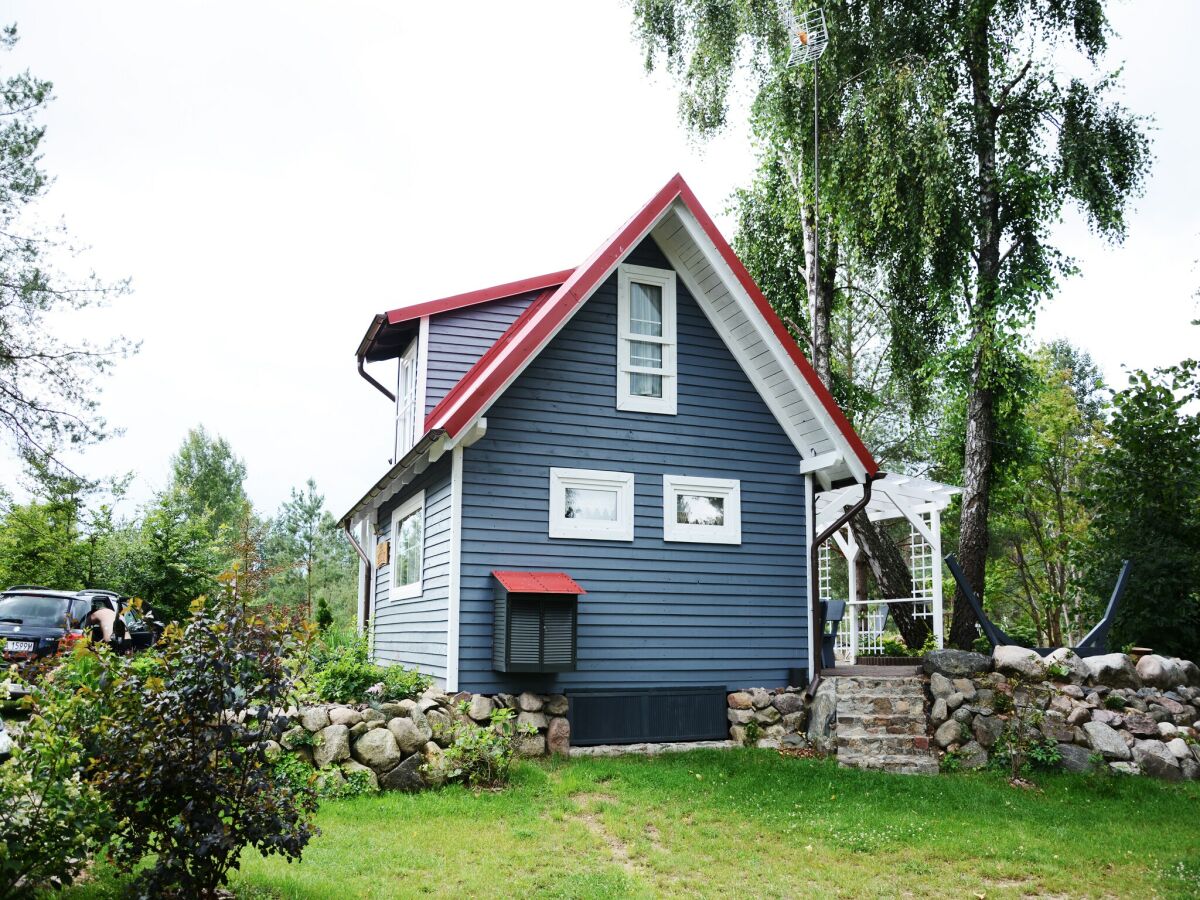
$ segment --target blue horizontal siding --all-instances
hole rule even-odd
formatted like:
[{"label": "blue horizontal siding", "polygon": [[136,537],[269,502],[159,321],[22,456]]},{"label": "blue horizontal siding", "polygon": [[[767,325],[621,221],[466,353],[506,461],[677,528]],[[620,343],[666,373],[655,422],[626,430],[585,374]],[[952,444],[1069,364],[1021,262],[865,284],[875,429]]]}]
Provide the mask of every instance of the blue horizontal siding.
[{"label": "blue horizontal siding", "polygon": [[426,382],[426,414],[436,406],[479,358],[529,305],[539,292],[531,292],[433,316],[429,322]]},{"label": "blue horizontal siding", "polygon": [[449,593],[451,481],[449,458],[435,465],[380,508],[376,521],[379,543],[390,539],[392,511],[422,488],[426,491],[424,533],[423,580],[421,596],[403,600],[390,600],[391,562],[376,569],[375,601],[373,619],[373,653],[376,661],[419,669],[444,684],[446,676]]},{"label": "blue horizontal siding", "polygon": [[[478,691],[719,685],[729,688],[786,683],[788,667],[807,665],[807,641],[804,483],[793,446],[682,283],[677,284],[678,415],[665,416],[616,410],[616,275],[610,278],[487,413],[487,436],[464,452],[460,641],[460,688]],[[506,676],[492,671],[492,569],[566,570],[589,592],[579,599],[578,671],[551,676]],[[548,538],[549,468],[554,466],[635,473],[635,534],[633,543]],[[741,479],[742,545],[663,542],[662,474]],[[628,258],[633,264],[670,268],[653,240],[647,240]]]}]

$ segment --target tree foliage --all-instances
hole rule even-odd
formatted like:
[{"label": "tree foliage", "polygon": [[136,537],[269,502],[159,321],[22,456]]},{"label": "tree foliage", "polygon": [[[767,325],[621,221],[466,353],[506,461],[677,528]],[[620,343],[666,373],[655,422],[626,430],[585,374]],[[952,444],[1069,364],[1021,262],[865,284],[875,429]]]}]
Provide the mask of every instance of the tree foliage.
[{"label": "tree foliage", "polygon": [[[41,145],[46,129],[36,121],[51,98],[52,84],[26,73],[0,75],[0,429],[22,456],[44,461],[54,459],[61,447],[100,441],[109,430],[97,411],[97,377],[132,348],[123,338],[99,345],[84,340],[74,341],[61,337],[67,314],[102,303],[126,290],[127,283],[106,284],[93,275],[76,275],[64,264],[77,255],[63,226],[46,229],[37,222],[34,211],[52,183],[41,166]],[[18,38],[15,25],[0,29],[0,52],[11,50]]]},{"label": "tree foliage", "polygon": [[[988,576],[987,596],[993,609],[1033,626],[1039,646],[1073,645],[1090,629],[1096,606],[1082,592],[1080,561],[1089,540],[1091,515],[1082,492],[1103,442],[1103,401],[1099,373],[1088,355],[1062,340],[1039,349],[1029,361],[1036,380],[1030,399],[1022,407],[1022,431],[1009,437],[1020,442],[1020,453],[997,471],[996,512],[991,525],[994,563]],[[998,598],[1011,598],[1007,605]]]},{"label": "tree foliage", "polygon": [[1112,636],[1116,644],[1132,643],[1153,648],[1157,652],[1200,659],[1200,406],[1200,363],[1190,359],[1168,368],[1131,373],[1127,386],[1115,394],[1107,444],[1090,468],[1084,496],[1092,513],[1091,534],[1086,557],[1086,580],[1093,594],[1106,598],[1123,559],[1132,561],[1130,583]]},{"label": "tree foliage", "polygon": [[221,537],[221,528],[236,529],[247,500],[244,487],[246,468],[244,461],[235,454],[227,440],[219,436],[210,436],[202,425],[190,430],[171,461],[172,479],[171,486],[187,516],[192,520],[205,521],[210,536],[215,539]]}]

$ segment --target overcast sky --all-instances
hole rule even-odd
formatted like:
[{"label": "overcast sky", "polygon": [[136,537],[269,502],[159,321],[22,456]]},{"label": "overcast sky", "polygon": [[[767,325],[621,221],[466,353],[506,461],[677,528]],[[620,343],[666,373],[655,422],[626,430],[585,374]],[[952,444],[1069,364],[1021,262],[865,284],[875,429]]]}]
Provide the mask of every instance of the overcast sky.
[{"label": "overcast sky", "polygon": [[[669,78],[645,76],[625,2],[249,2],[112,2],[9,0],[4,15],[18,24],[23,40],[0,64],[53,80],[56,98],[46,114],[45,167],[57,180],[42,208],[90,246],[86,262],[107,278],[132,277],[134,293],[67,326],[99,337],[121,333],[142,342],[142,350],[103,382],[102,411],[125,435],[86,452],[77,465],[92,476],[134,471],[133,497],[143,499],[167,481],[167,462],[188,428],[199,423],[228,438],[249,466],[248,490],[260,510],[272,512],[292,487],[312,475],[339,515],[384,472],[390,451],[389,403],[356,375],[353,353],[374,312],[580,263],[676,171],[681,171],[728,234],[727,198],[754,170],[744,130],[695,148],[677,123],[675,90]],[[1083,270],[1040,315],[1038,337],[1067,336],[1090,351],[1113,381],[1125,366],[1169,365],[1200,346],[1193,293],[1199,285],[1200,195],[1195,172],[1200,154],[1195,39],[1200,32],[1200,3],[1111,4],[1117,31],[1108,64],[1125,66],[1126,104],[1156,118],[1154,174],[1122,247],[1105,246],[1072,215],[1059,228],[1059,244]],[[0,470],[9,487],[15,474],[10,463]]]}]

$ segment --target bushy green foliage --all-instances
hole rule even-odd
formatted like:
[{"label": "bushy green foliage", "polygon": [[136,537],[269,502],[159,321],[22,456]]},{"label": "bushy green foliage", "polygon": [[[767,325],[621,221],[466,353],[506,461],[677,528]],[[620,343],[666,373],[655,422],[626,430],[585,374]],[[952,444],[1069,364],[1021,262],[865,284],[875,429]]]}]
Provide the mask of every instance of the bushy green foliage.
[{"label": "bushy green foliage", "polygon": [[519,737],[537,732],[533,725],[516,723],[514,710],[506,708],[493,709],[490,727],[477,727],[466,715],[467,704],[460,704],[461,722],[454,728],[454,741],[445,751],[440,764],[440,771],[434,774],[449,780],[460,780],[473,787],[479,788],[504,786],[509,780]]},{"label": "bushy green foliage", "polygon": [[85,777],[88,754],[83,737],[97,713],[90,684],[101,671],[94,654],[81,645],[55,672],[55,678],[43,679],[36,696],[34,709],[12,758],[0,765],[0,896],[9,897],[31,894],[38,886],[49,883],[68,884],[87,864],[90,857],[104,842],[113,822],[103,796]]},{"label": "bushy green foliage", "polygon": [[1114,711],[1120,711],[1126,708],[1127,702],[1121,695],[1110,693],[1105,696],[1103,703],[1106,709]]},{"label": "bushy green foliage", "polygon": [[328,702],[353,703],[367,700],[384,701],[418,697],[432,682],[429,677],[398,665],[378,666],[371,661],[369,644],[366,635],[317,655],[310,684],[320,700]]},{"label": "bushy green foliage", "polygon": [[[295,791],[313,790],[320,799],[346,799],[365,795],[374,792],[370,776],[364,771],[344,772],[331,766],[318,770],[295,754],[284,752],[274,762],[274,776]],[[341,774],[342,778],[331,777],[335,771]]]},{"label": "bushy green foliage", "polygon": [[325,597],[321,597],[318,601],[316,610],[315,621],[318,628],[322,633],[327,632],[331,627],[333,623],[333,616],[328,603]]},{"label": "bushy green foliage", "polygon": [[1085,498],[1094,515],[1085,567],[1091,595],[1107,600],[1123,559],[1131,561],[1131,577],[1112,634],[1111,645],[1118,646],[1131,642],[1168,655],[1200,659],[1200,410],[1200,362],[1188,359],[1175,367],[1131,374],[1127,387],[1114,394],[1108,441],[1090,472]]},{"label": "bushy green foliage", "polygon": [[231,591],[213,598],[194,602],[186,624],[171,624],[152,653],[159,664],[134,666],[106,656],[96,657],[106,664],[103,714],[92,735],[96,750],[90,774],[111,805],[119,825],[113,834],[112,855],[118,865],[131,870],[150,855],[154,861],[139,873],[135,882],[141,897],[177,892],[190,896],[214,897],[247,847],[297,860],[313,832],[309,819],[316,806],[313,792],[278,778],[265,752],[267,740],[277,740],[288,720],[281,711],[293,702],[298,660],[305,651],[308,634],[247,608]]}]

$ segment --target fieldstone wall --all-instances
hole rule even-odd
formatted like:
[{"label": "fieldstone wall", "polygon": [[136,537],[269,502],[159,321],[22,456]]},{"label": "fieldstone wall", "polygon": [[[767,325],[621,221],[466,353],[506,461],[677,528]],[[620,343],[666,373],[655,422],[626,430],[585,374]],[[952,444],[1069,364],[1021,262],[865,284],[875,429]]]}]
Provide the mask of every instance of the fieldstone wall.
[{"label": "fieldstone wall", "polygon": [[[319,704],[288,711],[294,724],[282,735],[280,743],[268,748],[271,754],[290,752],[325,773],[322,778],[342,778],[354,772],[367,772],[372,786],[381,790],[418,791],[436,784],[442,753],[453,741],[455,726],[466,723],[486,728],[496,707],[514,709],[516,723],[532,725],[538,732],[518,738],[518,754],[528,757],[570,752],[570,727],[567,719],[568,701],[564,695],[510,694],[487,695],[460,693],[451,696],[433,687],[419,698],[373,704]],[[465,716],[458,708],[464,701],[467,705]]]},{"label": "fieldstone wall", "polygon": [[964,769],[981,768],[996,750],[1015,707],[1037,710],[1041,721],[1036,726],[1044,738],[1058,743],[1064,769],[1085,773],[1101,763],[1118,772],[1149,775],[1169,780],[1200,779],[1200,668],[1190,661],[1147,655],[1136,661],[1119,653],[1081,659],[1070,650],[1059,650],[1044,659],[1033,651],[1017,647],[997,647],[991,657],[947,649],[927,654],[924,665],[929,678],[931,736],[942,755],[954,751]]},{"label": "fieldstone wall", "polygon": [[728,694],[727,718],[731,724],[729,734],[732,741],[737,744],[757,743],[764,746],[809,746],[806,730],[809,719],[809,704],[805,698],[803,688],[786,687],[777,689],[755,688],[738,691]]}]

